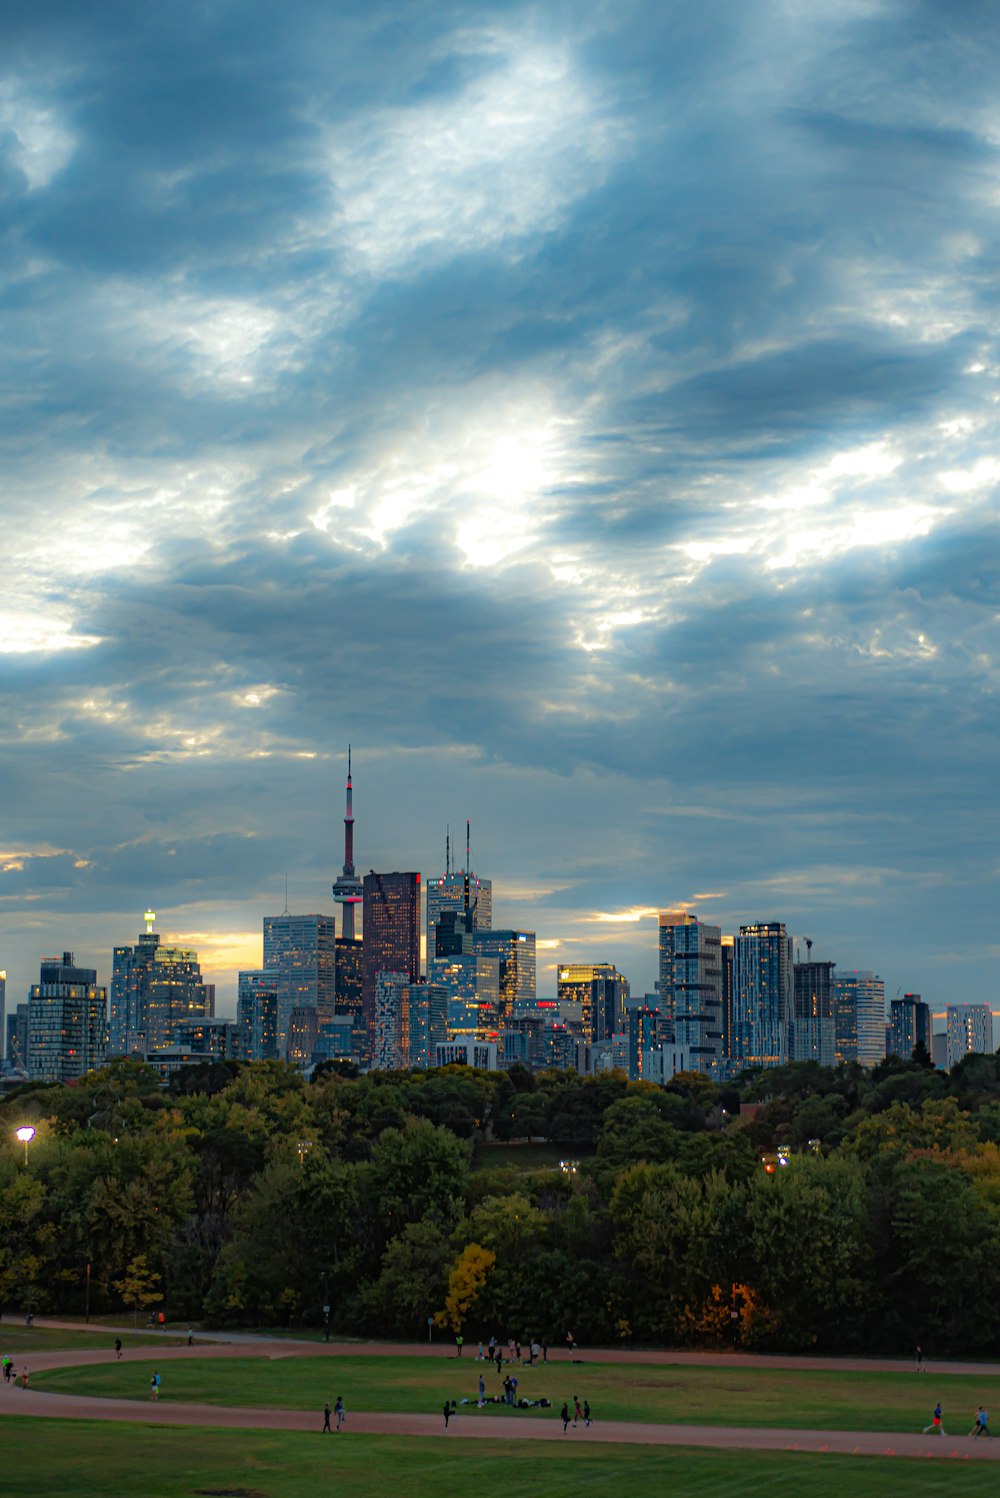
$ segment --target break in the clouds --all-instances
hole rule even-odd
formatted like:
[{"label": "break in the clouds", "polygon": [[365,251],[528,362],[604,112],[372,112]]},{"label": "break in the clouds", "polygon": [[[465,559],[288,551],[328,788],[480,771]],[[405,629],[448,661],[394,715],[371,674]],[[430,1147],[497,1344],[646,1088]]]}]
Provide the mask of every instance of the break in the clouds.
[{"label": "break in the clouds", "polygon": [[0,961],[18,998],[43,951],[73,947],[103,969],[151,901],[165,929],[199,945],[231,1008],[233,970],[256,960],[260,915],[290,903],[329,910],[347,742],[354,742],[358,864],[437,871],[447,825],[473,818],[476,867],[496,880],[496,919],[538,928],[543,992],[561,959],[615,960],[641,992],[655,977],[655,910],[682,903],[724,923],[781,918],[817,952],[933,1000],[995,999],[998,696],[1000,300],[1000,23],[989,6],[922,3],[493,4],[67,6],[56,1],[9,19],[0,66],[0,432],[2,436]]}]

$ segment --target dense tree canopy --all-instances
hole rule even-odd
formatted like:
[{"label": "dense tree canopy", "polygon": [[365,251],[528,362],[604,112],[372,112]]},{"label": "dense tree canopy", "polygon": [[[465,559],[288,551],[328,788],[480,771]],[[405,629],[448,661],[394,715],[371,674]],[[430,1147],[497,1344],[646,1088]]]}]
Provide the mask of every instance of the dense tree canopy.
[{"label": "dense tree canopy", "polygon": [[[753,1347],[898,1350],[918,1341],[939,1353],[990,1350],[1000,1331],[1000,1071],[997,1057],[976,1056],[945,1077],[920,1062],[888,1061],[872,1072],[790,1065],[717,1090],[705,1077],[681,1077],[664,1090],[610,1075],[479,1073],[463,1068],[359,1077],[349,1068],[324,1067],[311,1083],[282,1063],[212,1066],[180,1072],[167,1090],[141,1062],[118,1062],[68,1088],[23,1086],[0,1106],[0,1305],[79,1312],[88,1263],[94,1309],[163,1309],[170,1320],[197,1318],[237,1324],[321,1324],[325,1304],[338,1330],[416,1338],[433,1316],[438,1326],[465,1335],[610,1342],[622,1338],[662,1344],[739,1341]],[[12,1134],[23,1121],[37,1127],[27,1163]]]}]

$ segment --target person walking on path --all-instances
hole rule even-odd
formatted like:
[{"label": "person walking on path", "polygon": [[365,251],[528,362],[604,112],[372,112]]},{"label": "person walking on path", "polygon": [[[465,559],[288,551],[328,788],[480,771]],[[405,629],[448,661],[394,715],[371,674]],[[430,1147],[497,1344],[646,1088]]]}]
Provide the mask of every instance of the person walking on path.
[{"label": "person walking on path", "polygon": [[187,1335],[187,1344],[189,1347],[193,1346],[193,1332],[189,1327]]},{"label": "person walking on path", "polygon": [[570,1418],[568,1407],[568,1405],[565,1401],[560,1412],[560,1417],[563,1422],[563,1431],[566,1432]]},{"label": "person walking on path", "polygon": [[322,1433],[326,1433],[331,1432],[331,1409],[328,1398],[324,1406],[324,1421]]},{"label": "person walking on path", "polygon": [[931,1424],[923,1428],[923,1433],[939,1433],[942,1437],[947,1436],[942,1424],[942,1407],[939,1400],[934,1410]]},{"label": "person walking on path", "polygon": [[122,1342],[120,1337],[116,1337],[114,1343],[114,1348],[116,1356],[116,1360],[122,1360]]},{"label": "person walking on path", "polygon": [[589,1429],[592,1422],[591,1412],[590,1410],[589,1401],[585,1399],[583,1407],[583,1416],[585,1424]]},{"label": "person walking on path", "polygon": [[448,1400],[445,1401],[443,1409],[445,1432],[447,1432],[451,1415],[451,1406]]},{"label": "person walking on path", "polygon": [[346,1418],[346,1413],[342,1396],[338,1395],[335,1403],[334,1410],[336,1417],[336,1432],[339,1432]]},{"label": "person walking on path", "polygon": [[22,1389],[26,1390],[28,1386],[29,1376],[29,1371],[27,1365],[24,1365],[22,1369],[21,1380],[21,1385]]},{"label": "person walking on path", "polygon": [[577,1396],[573,1396],[574,1409],[573,1420],[574,1427],[576,1426],[579,1419],[583,1419],[584,1417],[583,1411]]},{"label": "person walking on path", "polygon": [[922,1348],[921,1344],[917,1344],[915,1349],[916,1369],[918,1373],[924,1371],[924,1362]]}]

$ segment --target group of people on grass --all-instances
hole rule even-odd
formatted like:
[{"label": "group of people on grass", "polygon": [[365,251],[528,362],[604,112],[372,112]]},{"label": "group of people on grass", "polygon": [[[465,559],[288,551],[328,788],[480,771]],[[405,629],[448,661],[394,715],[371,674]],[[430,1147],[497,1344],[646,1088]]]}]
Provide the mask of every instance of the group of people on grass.
[{"label": "group of people on grass", "polygon": [[[2,1358],[2,1369],[4,1382],[8,1384],[12,1383],[17,1384],[18,1378],[12,1359],[7,1355]],[[26,1365],[24,1365],[20,1377],[21,1388],[28,1388],[29,1373]]]}]

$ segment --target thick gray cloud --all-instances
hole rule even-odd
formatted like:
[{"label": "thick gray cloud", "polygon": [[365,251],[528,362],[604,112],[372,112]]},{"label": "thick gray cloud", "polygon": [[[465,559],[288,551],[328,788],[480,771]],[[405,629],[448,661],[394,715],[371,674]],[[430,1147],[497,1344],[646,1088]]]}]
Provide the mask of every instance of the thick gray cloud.
[{"label": "thick gray cloud", "polygon": [[0,421],[4,528],[0,631],[0,958],[17,998],[46,950],[73,946],[103,969],[151,900],[165,929],[197,940],[231,1004],[233,969],[251,958],[261,915],[290,902],[325,910],[337,862],[345,744],[354,742],[360,865],[437,869],[447,824],[473,817],[477,868],[495,878],[497,918],[538,928],[545,990],[560,957],[615,959],[641,991],[655,976],[655,909],[683,902],[724,922],[781,918],[825,955],[943,1001],[995,998],[998,541],[996,73],[1000,28],[989,7],[845,0],[835,5],[595,4],[209,6],[49,6],[11,19],[0,69]]}]

